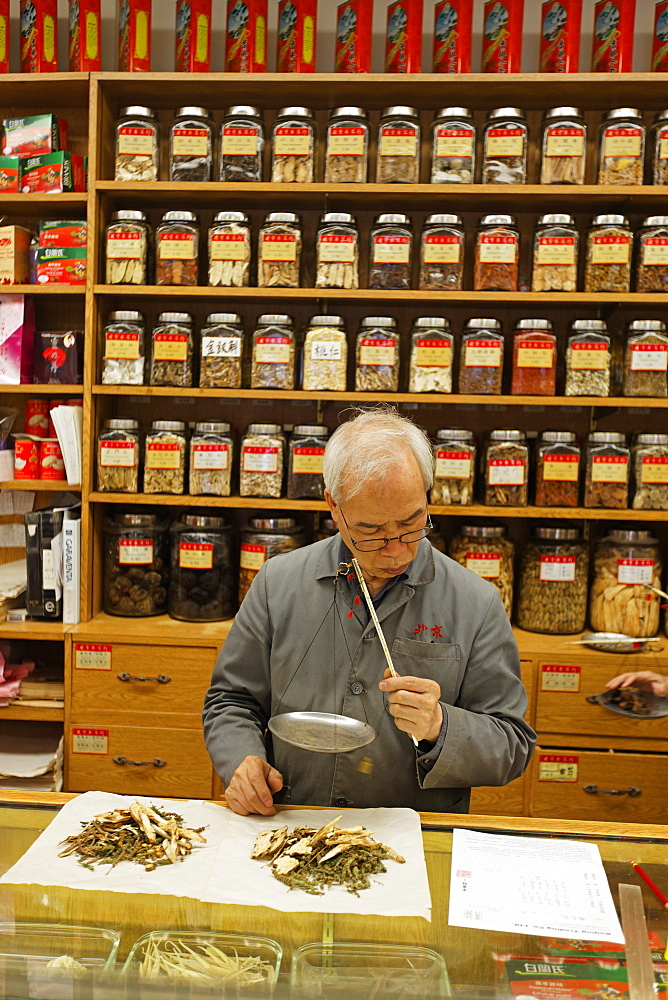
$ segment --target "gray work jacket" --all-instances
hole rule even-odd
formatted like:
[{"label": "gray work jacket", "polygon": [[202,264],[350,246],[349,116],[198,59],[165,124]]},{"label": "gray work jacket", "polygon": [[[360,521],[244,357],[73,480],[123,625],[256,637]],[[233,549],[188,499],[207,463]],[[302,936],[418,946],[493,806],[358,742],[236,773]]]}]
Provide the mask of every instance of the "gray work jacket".
[{"label": "gray work jacket", "polygon": [[[427,539],[420,542],[408,579],[398,581],[381,600],[377,613],[398,673],[432,678],[439,683],[448,726],[443,746],[428,772],[418,766],[416,748],[408,735],[398,729],[388,710],[387,696],[377,688],[387,666],[381,646],[364,606],[356,605],[346,579],[335,585],[341,547],[339,535],[267,561],[261,568],[241,606],[215,666],[203,713],[205,740],[216,771],[226,785],[245,756],[253,754],[269,761],[282,773],[286,789],[275,801],[327,806],[401,806],[423,811],[468,811],[471,785],[504,785],[520,775],[528,764],[536,737],[523,718],[528,702],[519,674],[519,654],[505,610],[495,588],[432,547]],[[376,740],[359,750],[340,754],[317,753],[295,748],[265,733],[269,716],[292,711],[332,712],[368,722],[376,732]]]}]

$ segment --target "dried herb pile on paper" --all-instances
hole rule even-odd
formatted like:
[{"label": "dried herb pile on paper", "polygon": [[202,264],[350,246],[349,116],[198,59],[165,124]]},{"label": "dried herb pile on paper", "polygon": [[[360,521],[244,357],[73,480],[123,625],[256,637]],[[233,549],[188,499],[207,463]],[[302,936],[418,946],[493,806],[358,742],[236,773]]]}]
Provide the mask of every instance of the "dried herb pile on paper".
[{"label": "dried herb pile on paper", "polygon": [[382,861],[389,858],[402,864],[406,860],[389,847],[374,840],[372,832],[361,826],[342,829],[337,826],[339,817],[319,829],[297,827],[288,833],[288,826],[264,831],[257,836],[251,858],[269,862],[274,876],[290,888],[297,888],[314,895],[324,895],[325,887],[342,884],[349,892],[359,895],[359,890],[370,888],[370,875],[387,871]]}]

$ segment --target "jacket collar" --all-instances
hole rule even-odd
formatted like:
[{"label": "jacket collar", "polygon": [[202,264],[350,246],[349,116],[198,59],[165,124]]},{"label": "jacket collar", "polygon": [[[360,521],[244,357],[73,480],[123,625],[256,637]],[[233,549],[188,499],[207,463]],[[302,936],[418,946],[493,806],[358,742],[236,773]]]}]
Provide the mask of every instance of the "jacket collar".
[{"label": "jacket collar", "polygon": [[[435,578],[435,570],[432,546],[426,537],[420,541],[416,555],[412,563],[409,580],[403,580],[403,585],[414,587],[431,583]],[[341,539],[338,533],[324,542],[321,555],[316,568],[316,579],[335,578],[340,562]]]}]

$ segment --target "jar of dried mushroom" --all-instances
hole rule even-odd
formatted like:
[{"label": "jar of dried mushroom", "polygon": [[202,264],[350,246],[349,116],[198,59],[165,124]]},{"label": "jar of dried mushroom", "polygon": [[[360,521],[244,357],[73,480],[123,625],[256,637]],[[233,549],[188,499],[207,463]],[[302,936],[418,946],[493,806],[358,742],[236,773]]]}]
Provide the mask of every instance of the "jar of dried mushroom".
[{"label": "jar of dried mushroom", "polygon": [[183,107],[177,110],[175,118],[170,127],[169,158],[169,181],[202,182],[211,181],[213,176],[213,128],[211,112],[201,107]]},{"label": "jar of dried mushroom", "polygon": [[584,277],[584,292],[605,292],[626,293],[630,292],[631,272],[632,236],[628,220],[623,215],[600,215],[594,218],[587,234],[587,247]]},{"label": "jar of dried mushroom", "polygon": [[295,425],[288,444],[287,495],[288,499],[324,499],[324,484],[322,473],[325,448],[329,435],[329,429],[323,425]]},{"label": "jar of dried mushroom", "polygon": [[520,628],[546,634],[570,634],[582,631],[586,624],[589,552],[587,543],[582,540],[580,529],[575,527],[539,527],[534,530],[533,537],[526,545],[522,554],[517,612],[517,623]]},{"label": "jar of dried mushroom", "polygon": [[168,566],[169,560],[167,524],[155,514],[143,513],[118,513],[104,520],[103,611],[108,614],[127,617],[144,617],[163,614],[167,609]]},{"label": "jar of dried mushroom", "polygon": [[187,441],[185,422],[177,420],[154,420],[145,440],[144,473],[143,492],[151,493],[183,494],[185,489],[185,474]]},{"label": "jar of dried mushroom", "polygon": [[585,477],[584,506],[592,508],[599,507],[621,509],[628,507],[630,460],[630,451],[624,434],[617,432],[604,432],[598,431],[589,433],[586,440],[585,457],[586,468]]},{"label": "jar of dried mushroom", "polygon": [[208,282],[209,286],[228,287],[245,287],[249,285],[249,275],[251,259],[251,234],[248,216],[243,212],[230,211],[217,213],[208,232]]},{"label": "jar of dried mushroom", "polygon": [[220,129],[219,179],[224,182],[261,182],[263,173],[263,154],[265,142],[264,126],[260,111],[253,106],[237,105],[227,109]]},{"label": "jar of dried mushroom", "polygon": [[635,320],[628,325],[624,368],[623,391],[624,396],[663,397],[668,396],[668,337],[665,323],[660,320]]},{"label": "jar of dried mushroom", "polygon": [[483,130],[483,148],[482,183],[503,184],[526,184],[527,176],[528,125],[523,112],[519,108],[505,107],[490,112]]},{"label": "jar of dried mushroom", "polygon": [[419,290],[461,290],[463,286],[464,258],[464,227],[460,216],[449,214],[433,214],[427,217],[422,232],[420,244],[420,257]]},{"label": "jar of dried mushroom", "polygon": [[385,109],[382,113],[379,126],[377,150],[376,182],[380,184],[387,183],[418,183],[420,179],[420,164],[421,134],[419,114],[414,108],[406,106],[393,106]]},{"label": "jar of dried mushroom", "polygon": [[585,121],[581,111],[574,107],[558,107],[549,110],[544,114],[542,126],[542,152],[540,178],[540,184],[585,184],[586,147],[587,131]]},{"label": "jar of dried mushroom", "polygon": [[98,437],[97,471],[98,492],[117,492],[136,493],[138,489],[139,447],[139,422],[134,419],[111,418],[105,421],[104,428]]},{"label": "jar of dried mushroom", "polygon": [[145,345],[145,318],[141,312],[132,310],[119,310],[109,314],[103,333],[104,346],[101,384],[120,385],[144,385]]},{"label": "jar of dried mushroom", "polygon": [[631,506],[635,509],[668,510],[668,433],[643,433],[637,435],[632,448],[633,478],[633,497]]},{"label": "jar of dried mushroom", "polygon": [[352,214],[339,212],[329,212],[321,217],[316,236],[316,276],[315,287],[323,288],[355,289],[359,287],[359,229]]},{"label": "jar of dried mushroom", "polygon": [[655,636],[658,632],[661,598],[648,590],[645,584],[661,589],[662,566],[657,539],[647,530],[633,530],[615,529],[596,543],[594,553],[594,572],[590,592],[589,616],[591,627],[598,631],[614,632],[638,638]]},{"label": "jar of dried mushroom", "polygon": [[474,491],[476,452],[475,440],[472,431],[461,429],[443,429],[436,432],[436,440],[433,447],[434,461],[434,479],[430,494],[430,503],[446,505],[468,505],[474,503]]},{"label": "jar of dried mushroom", "polygon": [[190,389],[193,385],[193,363],[194,347],[193,318],[189,313],[173,312],[163,312],[158,315],[157,323],[152,332],[152,353],[149,386],[170,386]]},{"label": "jar of dried mushroom", "polygon": [[557,350],[556,339],[551,321],[543,319],[525,319],[517,322],[514,334],[511,391],[512,395],[530,395],[553,396],[556,390],[556,372]]},{"label": "jar of dried mushroom", "polygon": [[370,240],[369,289],[411,289],[413,227],[408,216],[396,212],[378,215],[371,230]]},{"label": "jar of dried mushroom", "polygon": [[257,423],[248,425],[241,443],[240,472],[240,496],[251,496],[277,498],[281,497],[284,461],[285,438],[281,424]]},{"label": "jar of dried mushroom", "polygon": [[504,353],[504,337],[501,330],[501,323],[495,318],[469,318],[462,334],[458,388],[460,394],[501,394],[502,384]]},{"label": "jar of dried mushroom", "polygon": [[187,211],[169,211],[163,214],[161,222],[156,228],[156,285],[168,285],[193,286],[198,285],[199,222],[197,214]]},{"label": "jar of dried mushroom", "polygon": [[509,619],[512,613],[514,572],[514,543],[506,537],[506,530],[504,526],[462,525],[459,533],[451,539],[449,554],[454,560],[495,586],[499,593]]},{"label": "jar of dried mushroom", "polygon": [[146,106],[129,106],[121,110],[115,129],[115,164],[114,181],[159,181],[160,155],[160,127],[154,111]]},{"label": "jar of dried mushroom", "polygon": [[239,604],[243,601],[257,573],[265,562],[272,557],[283,554],[305,545],[304,531],[293,518],[252,518],[241,533],[239,587]]},{"label": "jar of dried mushroom", "polygon": [[225,422],[205,421],[196,423],[190,442],[189,483],[189,494],[229,497],[231,492],[231,475],[233,460],[233,442],[230,423]]},{"label": "jar of dried mushroom", "polygon": [[656,114],[652,129],[653,143],[652,180],[655,185],[663,185],[668,184],[668,109]]},{"label": "jar of dried mushroom", "polygon": [[486,444],[484,459],[485,480],[484,493],[484,503],[489,505],[504,506],[526,506],[528,502],[529,451],[525,433],[520,430],[504,430],[491,431]]},{"label": "jar of dried mushroom", "polygon": [[579,503],[579,488],[581,457],[581,449],[573,432],[567,431],[542,431],[536,445],[535,482],[535,502],[536,506],[559,507],[576,507]]},{"label": "jar of dried mushroom", "polygon": [[518,285],[520,246],[520,235],[514,217],[507,215],[488,215],[481,218],[475,237],[474,272],[474,291],[517,291]]},{"label": "jar of dried mushroom", "polygon": [[315,121],[309,108],[302,107],[287,107],[279,110],[272,132],[272,165],[271,178],[273,183],[312,183],[315,178]]},{"label": "jar of dried mushroom", "polygon": [[150,251],[150,230],[144,212],[133,210],[120,210],[112,214],[111,221],[106,230],[106,284],[126,284],[143,285],[148,282],[148,270]]},{"label": "jar of dried mushroom", "polygon": [[440,184],[469,184],[474,182],[475,164],[476,130],[472,114],[469,109],[461,107],[447,107],[436,112],[432,129],[432,150],[431,183]]},{"label": "jar of dried mushroom", "polygon": [[263,314],[258,317],[257,324],[252,337],[251,389],[293,389],[295,380],[295,333],[293,319],[287,314]]},{"label": "jar of dried mushroom", "polygon": [[645,127],[641,111],[634,108],[620,108],[609,111],[605,116],[600,128],[599,145],[599,165],[597,183],[608,185],[642,185],[644,171]]},{"label": "jar of dried mushroom", "polygon": [[668,292],[668,216],[652,216],[645,219],[636,236],[636,252],[635,291],[640,292]]},{"label": "jar of dried mushroom", "polygon": [[367,112],[359,107],[340,107],[332,110],[327,126],[324,183],[366,183],[368,179],[368,171],[370,132]]},{"label": "jar of dried mushroom", "polygon": [[300,287],[300,279],[302,244],[302,228],[300,219],[296,214],[287,212],[272,212],[267,215],[258,236],[258,287]]},{"label": "jar of dried mushroom", "polygon": [[356,391],[380,392],[397,391],[399,380],[399,356],[400,338],[395,318],[390,317],[366,317],[361,322],[356,344],[356,363],[355,386]]},{"label": "jar of dried mushroom", "polygon": [[566,214],[547,214],[538,219],[534,238],[533,253],[532,291],[577,291],[578,246],[579,240],[578,232],[572,217]]},{"label": "jar of dried mushroom", "polygon": [[448,393],[452,392],[453,338],[448,320],[442,317],[419,317],[414,321],[411,333],[411,343],[409,373],[409,392],[439,392]]},{"label": "jar of dried mushroom", "polygon": [[174,619],[193,622],[222,620],[233,617],[236,607],[234,596],[235,584],[235,571],[231,528],[222,517],[188,511],[170,525],[170,575],[168,613]]},{"label": "jar of dried mushroom", "polygon": [[244,333],[240,314],[227,313],[213,313],[208,315],[200,336],[200,373],[199,386],[205,388],[242,388],[244,343]]},{"label": "jar of dried mushroom", "polygon": [[565,396],[610,396],[611,350],[611,339],[607,332],[605,320],[577,320],[572,323],[566,351],[566,367]]},{"label": "jar of dried mushroom", "polygon": [[303,370],[302,389],[309,391],[345,391],[347,387],[347,335],[343,316],[319,315],[311,318],[305,337],[303,349]]}]

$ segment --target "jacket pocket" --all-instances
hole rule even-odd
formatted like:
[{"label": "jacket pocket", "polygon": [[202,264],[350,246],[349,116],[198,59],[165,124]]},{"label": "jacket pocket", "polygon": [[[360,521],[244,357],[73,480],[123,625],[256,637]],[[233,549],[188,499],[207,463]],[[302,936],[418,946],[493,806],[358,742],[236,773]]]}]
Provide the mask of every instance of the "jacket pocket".
[{"label": "jacket pocket", "polygon": [[392,659],[397,672],[402,675],[409,675],[428,678],[436,681],[440,685],[442,701],[452,704],[455,702],[460,686],[460,670],[461,652],[458,644],[438,642],[428,642],[396,637],[392,645]]}]

